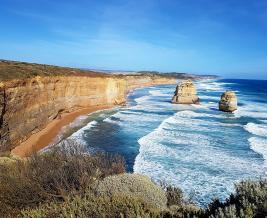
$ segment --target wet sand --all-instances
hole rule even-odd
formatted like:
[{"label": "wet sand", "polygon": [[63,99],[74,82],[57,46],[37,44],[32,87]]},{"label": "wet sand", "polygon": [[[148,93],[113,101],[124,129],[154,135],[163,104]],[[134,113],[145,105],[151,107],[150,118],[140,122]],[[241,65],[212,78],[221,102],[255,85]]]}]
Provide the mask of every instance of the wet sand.
[{"label": "wet sand", "polygon": [[69,124],[74,121],[77,117],[94,112],[101,110],[112,108],[114,106],[92,106],[92,107],[81,109],[70,113],[64,114],[59,118],[56,119],[51,122],[42,130],[32,135],[24,142],[12,150],[10,154],[21,157],[27,157],[31,155],[36,152],[37,152],[46,147],[51,143],[52,143],[55,138],[60,132],[63,127]]}]

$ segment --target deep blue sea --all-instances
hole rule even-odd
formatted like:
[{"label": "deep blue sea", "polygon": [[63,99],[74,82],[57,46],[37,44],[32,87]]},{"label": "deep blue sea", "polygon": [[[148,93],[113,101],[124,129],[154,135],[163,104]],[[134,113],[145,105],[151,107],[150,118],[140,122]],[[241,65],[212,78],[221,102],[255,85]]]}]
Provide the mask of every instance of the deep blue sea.
[{"label": "deep blue sea", "polygon": [[[147,175],[157,182],[163,181],[181,188],[185,192],[186,196],[193,195],[195,202],[202,206],[206,205],[215,197],[222,199],[226,198],[233,189],[236,182],[248,178],[255,179],[267,176],[267,81],[239,80],[203,80],[195,83],[198,89],[198,94],[201,100],[201,105],[176,105],[169,103],[175,90],[175,85],[166,85],[144,88],[136,90],[129,95],[127,106],[80,117],[72,124],[64,128],[63,132],[78,130],[69,137],[86,145],[89,151],[103,151],[121,154],[126,160],[128,170]],[[222,93],[227,90],[232,90],[236,92],[239,106],[237,111],[231,114],[218,111],[218,102]]]}]

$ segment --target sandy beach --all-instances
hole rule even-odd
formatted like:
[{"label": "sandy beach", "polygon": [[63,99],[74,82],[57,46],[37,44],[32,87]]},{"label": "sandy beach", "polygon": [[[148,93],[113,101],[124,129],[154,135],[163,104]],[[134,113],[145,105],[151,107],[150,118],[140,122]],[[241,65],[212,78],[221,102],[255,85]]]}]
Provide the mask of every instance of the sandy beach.
[{"label": "sandy beach", "polygon": [[59,118],[54,120],[47,125],[44,129],[35,134],[31,136],[24,142],[12,150],[10,154],[21,157],[27,157],[40,150],[48,146],[53,140],[60,132],[63,127],[69,124],[74,121],[77,117],[94,112],[101,110],[112,108],[113,106],[108,105],[106,106],[94,106],[87,108],[80,109],[70,113],[64,114]]}]

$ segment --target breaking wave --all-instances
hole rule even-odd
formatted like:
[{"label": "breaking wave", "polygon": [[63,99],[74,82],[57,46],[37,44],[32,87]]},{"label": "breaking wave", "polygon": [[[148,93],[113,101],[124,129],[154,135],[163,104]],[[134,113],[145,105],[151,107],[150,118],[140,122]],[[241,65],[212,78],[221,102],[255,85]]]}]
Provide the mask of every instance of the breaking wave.
[{"label": "breaking wave", "polygon": [[[267,170],[267,141],[266,137],[265,139],[257,137],[250,137],[252,138],[248,138],[250,139],[248,140],[251,146],[250,146],[252,150],[253,150],[257,153],[261,155],[262,155],[262,156],[265,160],[265,169]],[[265,172],[267,175],[267,171]]]},{"label": "breaking wave", "polygon": [[84,133],[97,125],[97,121],[92,121],[87,124],[87,125],[80,129],[76,132],[71,135],[68,139],[71,139],[77,141],[82,144],[85,144],[86,143],[83,138]]},{"label": "breaking wave", "polygon": [[246,130],[252,134],[259,136],[267,137],[267,125],[259,124],[252,123],[248,123],[248,124],[244,126],[245,131]]}]

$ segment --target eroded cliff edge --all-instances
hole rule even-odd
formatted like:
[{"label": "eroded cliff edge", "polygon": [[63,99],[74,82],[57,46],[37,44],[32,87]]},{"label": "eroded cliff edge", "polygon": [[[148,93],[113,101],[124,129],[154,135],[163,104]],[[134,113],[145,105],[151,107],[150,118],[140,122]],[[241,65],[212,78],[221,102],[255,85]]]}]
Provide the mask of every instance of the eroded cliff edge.
[{"label": "eroded cliff edge", "polygon": [[139,87],[162,84],[174,84],[177,80],[172,77],[165,77],[157,75],[114,75],[114,76],[99,74],[87,75],[89,76],[81,75],[40,76],[28,78],[14,79],[0,82],[0,153],[11,150],[27,139],[33,134],[40,131],[50,122],[55,119],[63,113],[68,113],[83,108],[87,108],[91,106],[109,106],[123,104],[126,100],[126,96],[129,91]]}]

